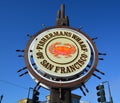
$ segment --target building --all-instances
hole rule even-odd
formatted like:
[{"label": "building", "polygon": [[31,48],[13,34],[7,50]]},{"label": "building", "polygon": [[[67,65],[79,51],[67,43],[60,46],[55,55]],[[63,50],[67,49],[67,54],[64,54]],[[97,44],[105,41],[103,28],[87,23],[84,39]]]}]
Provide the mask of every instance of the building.
[{"label": "building", "polygon": [[[72,94],[72,103],[80,103],[81,96],[77,96],[79,95]],[[50,95],[49,95],[47,96],[46,97],[46,101],[47,99],[46,103],[51,103],[49,102],[50,100]],[[41,103],[42,103],[42,102],[41,101]],[[44,102],[43,101],[43,103],[44,103]]]},{"label": "building", "polygon": [[88,101],[80,101],[80,103],[91,103]]},{"label": "building", "polygon": [[[80,101],[81,98],[82,97],[74,94],[72,94],[72,103],[91,103],[87,101]],[[26,99],[19,100],[19,103],[32,103],[32,99],[30,99],[24,98]],[[50,95],[49,95],[47,96],[46,97],[46,101],[41,101],[38,103],[50,103]]]},{"label": "building", "polygon": [[[77,96],[79,95],[72,94],[72,103],[80,103],[81,96]],[[27,98],[20,100],[19,99],[19,103],[32,103],[32,99],[28,99]],[[46,101],[41,101],[38,103],[51,103],[49,102],[50,100],[50,95],[49,95],[47,96],[46,97]]]},{"label": "building", "polygon": [[32,99],[27,99],[26,97],[25,99],[19,100],[19,102],[17,103],[32,103]]}]

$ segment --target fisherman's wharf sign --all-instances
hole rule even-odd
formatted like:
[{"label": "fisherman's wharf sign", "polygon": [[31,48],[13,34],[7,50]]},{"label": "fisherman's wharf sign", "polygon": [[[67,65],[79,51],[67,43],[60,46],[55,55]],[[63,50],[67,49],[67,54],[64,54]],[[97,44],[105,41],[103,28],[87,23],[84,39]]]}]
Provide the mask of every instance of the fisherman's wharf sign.
[{"label": "fisherman's wharf sign", "polygon": [[37,82],[42,82],[39,84],[46,88],[47,85],[48,89],[50,87],[58,87],[56,88],[63,87],[67,88],[65,87],[73,88],[79,86],[79,84],[87,81],[90,77],[94,71],[97,65],[98,59],[98,53],[96,48],[92,40],[84,33],[77,29],[69,27],[61,27],[57,26],[59,27],[54,27],[46,28],[38,32],[31,37],[26,46],[25,50],[25,54],[24,56],[27,68],[28,68],[29,72],[33,79]]},{"label": "fisherman's wharf sign", "polygon": [[43,32],[36,37],[33,42],[34,42],[33,47],[33,58],[35,62],[38,67],[38,71],[39,70],[48,74],[52,76],[61,77],[69,77],[81,72],[86,67],[90,60],[91,55],[91,51],[89,45],[86,40],[81,33],[75,31],[75,30],[63,28],[55,28],[53,29],[47,30]]}]

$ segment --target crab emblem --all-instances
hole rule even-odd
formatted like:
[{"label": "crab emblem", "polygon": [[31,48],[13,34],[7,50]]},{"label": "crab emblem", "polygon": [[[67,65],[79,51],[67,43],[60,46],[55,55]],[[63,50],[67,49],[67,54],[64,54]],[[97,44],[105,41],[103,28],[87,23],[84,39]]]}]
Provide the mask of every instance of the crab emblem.
[{"label": "crab emblem", "polygon": [[76,48],[71,44],[67,43],[63,44],[61,42],[57,42],[53,44],[49,47],[49,52],[54,55],[54,56],[59,58],[59,55],[61,55],[65,57],[66,58],[71,57],[71,54],[74,54],[76,52]]}]

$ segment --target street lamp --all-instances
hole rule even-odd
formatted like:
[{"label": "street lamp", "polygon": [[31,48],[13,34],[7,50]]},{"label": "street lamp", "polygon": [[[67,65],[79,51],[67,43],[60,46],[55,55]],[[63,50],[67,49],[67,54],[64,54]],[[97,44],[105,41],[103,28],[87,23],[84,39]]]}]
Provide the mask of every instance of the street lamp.
[{"label": "street lamp", "polygon": [[2,99],[3,99],[3,95],[1,95],[0,98],[0,103],[1,103]]},{"label": "street lamp", "polygon": [[27,99],[28,98],[29,100],[30,90],[33,90],[33,88],[29,87]]}]

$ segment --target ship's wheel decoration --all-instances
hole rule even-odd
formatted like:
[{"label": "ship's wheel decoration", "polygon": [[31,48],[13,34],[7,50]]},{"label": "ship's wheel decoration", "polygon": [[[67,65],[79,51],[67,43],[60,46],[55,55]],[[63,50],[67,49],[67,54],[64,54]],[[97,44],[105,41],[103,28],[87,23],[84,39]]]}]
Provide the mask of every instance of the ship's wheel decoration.
[{"label": "ship's wheel decoration", "polygon": [[96,46],[93,40],[97,38],[95,38],[91,39],[87,34],[83,33],[80,29],[76,29],[71,27],[69,27],[69,22],[68,17],[64,16],[64,6],[62,6],[61,11],[58,12],[57,22],[57,26],[46,28],[36,33],[35,35],[31,36],[31,37],[26,46],[25,50],[17,50],[19,53],[19,51],[24,52],[24,57],[26,65],[27,66],[23,68],[18,71],[19,72],[22,70],[29,70],[19,76],[29,73],[31,76],[39,85],[44,87],[48,89],[53,88],[68,88],[72,90],[78,88],[79,86],[84,95],[85,93],[82,87],[84,87],[87,92],[88,92],[88,90],[85,85],[85,84],[89,79],[92,75],[98,78],[98,79],[102,79],[93,72],[96,71],[104,75],[104,73],[100,71],[96,68],[98,63],[99,58],[101,60],[103,59],[98,57],[100,56],[98,55],[107,55],[104,53],[98,53]]}]

